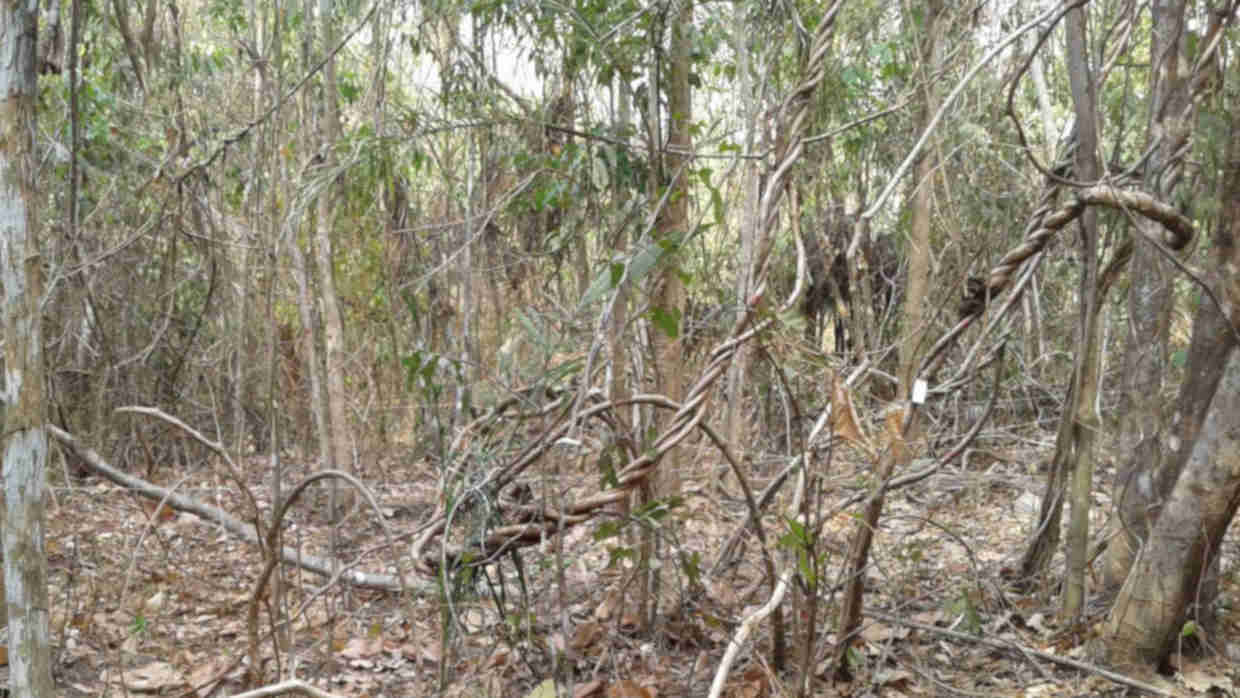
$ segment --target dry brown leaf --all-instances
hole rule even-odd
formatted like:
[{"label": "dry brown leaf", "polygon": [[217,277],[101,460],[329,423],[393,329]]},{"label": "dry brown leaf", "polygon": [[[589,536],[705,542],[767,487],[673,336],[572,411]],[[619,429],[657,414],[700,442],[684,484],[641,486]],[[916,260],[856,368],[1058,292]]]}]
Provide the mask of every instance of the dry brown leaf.
[{"label": "dry brown leaf", "polygon": [[488,658],[484,664],[484,668],[491,669],[506,666],[509,662],[511,653],[508,648],[500,648],[493,652]]},{"label": "dry brown leaf", "polygon": [[606,595],[604,599],[595,610],[594,615],[597,620],[602,621],[606,621],[610,619],[623,598],[622,591],[618,589],[614,589]]},{"label": "dry brown leaf", "polygon": [[765,684],[761,681],[753,680],[755,681],[744,681],[739,684],[735,688],[729,695],[738,698],[760,698],[765,695],[764,690]]},{"label": "dry brown leaf", "polygon": [[909,633],[909,629],[902,627],[895,627],[885,624],[876,622],[872,622],[863,626],[860,632],[862,638],[871,643],[881,643],[891,639],[904,639]]},{"label": "dry brown leaf", "polygon": [[185,685],[184,679],[170,663],[162,661],[156,661],[140,667],[122,671],[122,681],[128,689],[138,692],[161,692]]},{"label": "dry brown leaf", "polygon": [[594,645],[604,634],[604,630],[600,623],[594,622],[588,622],[578,626],[575,630],[569,644],[571,648],[580,652]]},{"label": "dry brown leaf", "polygon": [[655,694],[651,689],[642,686],[631,680],[626,679],[612,683],[608,685],[606,694],[607,698],[655,698]]},{"label": "dry brown leaf", "polygon": [[577,685],[574,690],[573,698],[602,698],[604,685],[601,680],[593,680],[584,684]]},{"label": "dry brown leaf", "polygon": [[208,682],[217,681],[224,678],[223,674],[229,667],[232,661],[230,657],[216,657],[216,658],[198,663],[188,676],[189,685],[195,689],[202,691],[202,696],[210,693]]},{"label": "dry brown leaf", "polygon": [[867,450],[871,450],[869,440],[864,433],[854,407],[850,390],[838,376],[832,376],[832,399],[830,423],[832,434],[854,445]]},{"label": "dry brown leaf", "polygon": [[637,616],[631,613],[627,613],[620,619],[619,630],[626,634],[632,634],[637,632],[641,628],[640,620]]},{"label": "dry brown leaf", "polygon": [[162,507],[158,501],[147,499],[141,499],[141,505],[142,509],[149,519],[159,523],[170,521],[177,517],[176,511],[172,509],[165,503]]},{"label": "dry brown leaf", "polygon": [[355,659],[371,657],[376,655],[383,651],[383,643],[381,637],[353,637],[348,640],[338,652],[341,655],[347,658]]}]

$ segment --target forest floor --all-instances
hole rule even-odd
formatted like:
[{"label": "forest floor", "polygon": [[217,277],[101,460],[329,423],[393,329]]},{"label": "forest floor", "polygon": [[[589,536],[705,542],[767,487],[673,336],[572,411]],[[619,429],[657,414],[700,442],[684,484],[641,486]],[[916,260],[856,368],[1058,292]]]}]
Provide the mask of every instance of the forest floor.
[{"label": "forest floor", "polygon": [[[280,650],[270,625],[271,596],[265,593],[257,628],[264,681],[292,675],[336,696],[555,696],[548,680],[558,662],[576,697],[706,696],[738,623],[768,601],[772,586],[752,537],[734,563],[711,579],[703,574],[747,516],[734,481],[703,447],[692,446],[698,469],[683,480],[684,501],[660,521],[665,550],[677,550],[680,563],[665,555],[658,620],[645,630],[637,612],[636,538],[627,532],[611,537],[599,519],[569,530],[562,539],[563,588],[555,576],[556,547],[549,542],[527,549],[445,595],[425,592],[406,596],[358,589],[285,566],[283,576],[291,623],[279,633],[289,650]],[[829,662],[839,593],[823,593],[812,626],[825,630],[808,642],[805,586],[794,583],[783,604],[789,656],[783,673],[773,666],[769,617],[745,643],[727,675],[722,695],[748,698],[797,695],[792,680],[811,646],[812,696],[1050,696],[1125,695],[1129,689],[1089,669],[1085,633],[1056,624],[1057,588],[1018,594],[1001,577],[1025,548],[1044,483],[1045,442],[1031,442],[1022,453],[976,453],[969,464],[953,463],[921,483],[890,494],[875,538],[865,597],[867,620],[853,651],[854,681],[834,682]],[[257,548],[186,512],[153,512],[155,504],[96,476],[66,482],[55,472],[47,539],[57,686],[63,696],[232,695],[241,690],[249,662],[248,608],[262,564]],[[358,570],[391,574],[399,564],[412,575],[408,557],[412,535],[437,507],[437,476],[424,464],[403,464],[391,456],[359,474],[374,491],[397,542],[390,546],[374,514],[355,513],[336,533],[341,558]],[[1172,695],[1236,695],[1240,665],[1228,659],[1240,641],[1239,615],[1223,609],[1215,654],[1181,659],[1175,675],[1144,677]],[[241,494],[204,462],[188,473],[156,468],[150,479],[245,519]],[[291,512],[284,543],[323,556],[331,546],[332,528],[317,514],[327,494],[320,490]],[[822,512],[862,489],[865,473],[843,449],[814,466],[823,475]],[[818,540],[826,586],[835,585],[856,519],[844,512],[827,519]],[[786,533],[790,482],[765,511],[766,537],[781,571],[794,556],[775,542]],[[598,472],[566,472],[557,480],[568,499],[598,490]],[[261,508],[270,511],[265,457],[243,464]],[[1094,502],[1094,531],[1102,528],[1111,474],[1104,468]],[[1234,543],[1226,554],[1222,599],[1237,597]],[[1072,668],[1037,657],[1034,650],[1076,660],[1086,668]],[[759,463],[753,489],[761,489],[777,468]],[[290,483],[309,473],[304,470],[286,473]]]}]

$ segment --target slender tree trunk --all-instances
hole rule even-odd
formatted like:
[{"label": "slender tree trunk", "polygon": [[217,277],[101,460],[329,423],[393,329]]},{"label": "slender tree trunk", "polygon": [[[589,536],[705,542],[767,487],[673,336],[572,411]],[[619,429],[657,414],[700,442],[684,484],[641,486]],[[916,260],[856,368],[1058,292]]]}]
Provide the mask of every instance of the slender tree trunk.
[{"label": "slender tree trunk", "polygon": [[[759,163],[745,159],[740,164],[740,202],[743,207],[739,218],[739,253],[736,265],[737,270],[734,303],[738,313],[743,312],[753,289],[752,271],[755,241],[760,223],[758,215],[760,182]],[[756,152],[755,145],[760,135],[758,115],[761,109],[761,96],[758,89],[757,71],[754,64],[754,45],[756,39],[749,33],[743,4],[733,5],[735,46],[738,66],[737,95],[740,123],[747,124],[744,147],[744,153]],[[744,454],[746,424],[743,419],[743,398],[752,354],[747,343],[738,348],[729,370],[725,419],[729,444],[740,454]]]},{"label": "slender tree trunk", "polygon": [[0,121],[0,279],[3,285],[4,383],[0,412],[3,428],[5,507],[3,534],[5,604],[8,622],[8,653],[12,695],[50,698],[55,695],[51,675],[44,499],[47,453],[41,311],[43,282],[36,223],[35,158],[33,136],[37,130],[35,59],[38,2],[25,3],[5,2],[0,20],[0,78],[3,82]]},{"label": "slender tree trunk", "polygon": [[[653,304],[675,318],[679,329],[685,308],[686,290],[679,272],[681,256],[676,249],[687,237],[689,231],[690,161],[692,113],[691,91],[689,81],[690,25],[692,21],[692,1],[681,2],[681,15],[673,19],[670,28],[670,63],[668,67],[668,134],[661,186],[672,187],[665,209],[661,212],[656,232],[661,242],[670,242],[672,251],[665,257]],[[658,392],[678,401],[683,397],[685,368],[682,355],[682,343],[679,331],[674,337],[657,328],[654,333],[656,360],[660,383]],[[660,467],[660,494],[673,494],[680,490],[680,476],[678,451],[674,450],[668,453]]]},{"label": "slender tree trunk", "polygon": [[[1099,350],[1098,319],[1100,311],[1099,289],[1097,212],[1088,208],[1079,219],[1083,267],[1080,283],[1080,310],[1077,332],[1078,351],[1074,359],[1074,402],[1063,418],[1073,420],[1071,431],[1071,456],[1056,461],[1072,464],[1071,508],[1067,544],[1067,574],[1062,610],[1066,619],[1078,619],[1084,606],[1090,505],[1096,438],[1100,425],[1097,409]],[[1066,25],[1068,70],[1076,115],[1077,143],[1073,167],[1075,179],[1092,183],[1098,178],[1096,90],[1087,52],[1085,10],[1077,6],[1068,12]]]},{"label": "slender tree trunk", "polygon": [[[608,394],[613,403],[624,404],[633,392],[628,369],[630,364],[629,345],[625,338],[629,317],[629,297],[632,284],[628,274],[624,274],[615,292],[610,319],[607,329],[608,354],[610,358],[610,369],[608,373]],[[618,76],[614,83],[618,95],[617,138],[627,138],[632,119],[632,102],[629,86]],[[635,419],[624,419],[625,413],[633,415],[636,410],[621,408],[616,422],[619,432],[615,435],[617,446],[627,446],[635,452],[634,433]],[[631,257],[629,229],[618,216],[621,223],[612,255],[612,264],[618,264]],[[618,182],[613,193],[616,203],[615,210],[623,211],[630,196],[627,182]],[[630,514],[630,498],[624,498],[617,507],[619,516],[626,517]]]},{"label": "slender tree trunk", "polygon": [[[661,154],[661,166],[652,168],[652,191],[658,199],[667,187],[671,189],[663,209],[657,212],[655,230],[656,240],[664,249],[651,301],[653,311],[673,320],[675,327],[672,334],[660,322],[651,328],[655,363],[656,392],[676,401],[682,399],[684,370],[680,329],[685,303],[685,289],[679,273],[680,255],[677,249],[686,239],[689,226],[689,174],[688,170],[692,113],[689,73],[690,25],[692,21],[692,1],[684,0],[679,16],[669,18],[670,45],[667,63],[667,117],[668,135],[665,148],[658,131],[658,90],[653,90],[652,143]],[[648,531],[641,547],[641,568],[650,572],[640,600],[646,627],[655,621],[660,575],[652,563],[656,555],[654,535]],[[657,482],[651,484],[655,496],[663,497],[677,494],[681,488],[680,451],[674,449],[664,455],[657,473]],[[656,417],[655,424],[661,428],[670,418],[670,412]]]},{"label": "slender tree trunk", "polygon": [[[334,278],[333,231],[334,226],[333,203],[338,192],[335,184],[326,187],[319,197],[315,236],[316,263],[323,327],[327,411],[331,446],[331,466],[346,471],[352,471],[352,442],[346,407],[347,399],[344,383],[344,330]],[[325,168],[331,168],[334,162],[332,150],[340,135],[335,60],[329,55],[324,66],[323,104],[319,105],[319,141]],[[333,0],[319,0],[321,51],[330,52],[335,44]],[[351,489],[341,488],[333,481],[328,512],[330,520],[338,520],[352,504],[353,493]]]},{"label": "slender tree trunk", "polygon": [[[908,272],[901,325],[899,355],[900,369],[898,394],[901,400],[908,400],[912,390],[912,383],[920,361],[921,347],[926,331],[926,297],[929,284],[933,185],[936,162],[934,155],[938,150],[931,144],[923,153],[918,163],[911,212],[910,235],[908,253]],[[937,87],[942,82],[932,77],[942,60],[945,26],[942,0],[930,0],[924,4],[924,35],[921,48],[922,79],[925,85],[925,99],[922,115],[922,123],[925,127],[939,108],[940,100]],[[873,312],[869,307],[860,312]]]}]

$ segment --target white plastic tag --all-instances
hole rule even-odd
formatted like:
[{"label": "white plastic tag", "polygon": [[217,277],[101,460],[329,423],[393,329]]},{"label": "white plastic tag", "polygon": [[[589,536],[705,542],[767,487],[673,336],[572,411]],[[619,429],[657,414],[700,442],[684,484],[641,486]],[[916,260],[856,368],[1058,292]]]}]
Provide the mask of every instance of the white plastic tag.
[{"label": "white plastic tag", "polygon": [[912,402],[919,405],[925,403],[928,390],[928,385],[924,379],[916,379],[914,383],[912,394]]}]

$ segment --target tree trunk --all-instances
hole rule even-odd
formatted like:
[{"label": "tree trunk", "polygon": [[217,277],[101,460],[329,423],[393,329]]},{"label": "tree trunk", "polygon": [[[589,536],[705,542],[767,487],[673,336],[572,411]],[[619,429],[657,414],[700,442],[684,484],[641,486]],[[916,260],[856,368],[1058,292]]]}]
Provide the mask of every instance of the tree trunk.
[{"label": "tree trunk", "polygon": [[[674,18],[670,28],[671,40],[668,85],[668,138],[660,187],[672,187],[665,209],[660,213],[656,233],[660,242],[668,242],[670,251],[665,257],[653,304],[677,320],[678,330],[674,336],[658,329],[654,332],[659,383],[658,392],[676,401],[682,399],[684,371],[680,326],[685,306],[686,290],[680,274],[681,256],[677,249],[686,239],[689,229],[690,163],[692,108],[689,78],[690,25],[692,21],[692,2],[684,1],[679,17]],[[677,450],[667,453],[660,469],[660,494],[678,493],[680,486]]]},{"label": "tree trunk", "polygon": [[[1240,322],[1240,206],[1240,111],[1233,106],[1225,167],[1220,222],[1215,238],[1215,267],[1210,280],[1213,292],[1204,296],[1196,317],[1179,404],[1178,445],[1164,461],[1164,468],[1154,478],[1140,471],[1133,493],[1151,499],[1159,490],[1170,492],[1164,504],[1155,511],[1156,522],[1149,530],[1149,539],[1139,550],[1107,620],[1104,639],[1109,660],[1122,666],[1162,663],[1174,649],[1190,604],[1202,601],[1205,574],[1217,560],[1218,547],[1240,501],[1240,360],[1236,355]],[[1165,482],[1171,472],[1176,473],[1176,479]],[[1217,299],[1230,317],[1214,304]],[[1180,450],[1188,454],[1184,459],[1176,456]]]},{"label": "tree trunk", "polygon": [[[683,396],[682,317],[685,306],[685,287],[680,275],[679,247],[686,239],[690,223],[688,214],[690,129],[692,120],[691,92],[689,82],[690,25],[692,21],[692,1],[685,0],[678,15],[670,19],[670,47],[668,52],[667,109],[668,136],[665,149],[656,129],[652,141],[662,155],[662,167],[652,168],[653,191],[658,198],[667,187],[671,189],[664,202],[654,199],[664,207],[656,213],[655,241],[664,251],[651,300],[652,311],[674,323],[674,329],[656,321],[651,329],[655,363],[655,392],[678,402]],[[642,569],[650,570],[648,584],[643,587],[641,603],[647,627],[654,622],[658,596],[659,577],[657,568],[652,565],[655,554],[653,532],[648,531],[642,545]],[[651,483],[654,497],[668,497],[677,494],[681,488],[680,451],[673,449],[664,455],[657,473],[657,482]],[[671,412],[657,416],[655,423],[660,429],[669,423]],[[657,115],[659,102],[656,89],[653,112]]]},{"label": "tree trunk", "polygon": [[[759,163],[750,159],[739,163],[741,196],[737,198],[742,208],[739,217],[739,251],[735,284],[735,307],[743,311],[753,290],[752,268],[755,242],[761,222],[758,211],[761,184]],[[740,107],[740,122],[747,125],[743,153],[752,153],[761,136],[759,115],[761,110],[761,101],[756,86],[755,53],[750,44],[757,39],[749,34],[743,5],[735,5],[733,19],[738,78],[736,99]],[[729,370],[727,387],[728,397],[724,416],[728,442],[743,459],[747,449],[741,447],[747,443],[743,415],[743,398],[752,351],[747,343],[738,348]]]},{"label": "tree trunk", "polygon": [[0,422],[3,426],[5,506],[3,537],[5,603],[8,622],[8,653],[10,668],[10,687],[13,695],[51,698],[55,694],[51,676],[44,498],[47,452],[41,317],[43,288],[42,265],[37,242],[34,135],[36,131],[36,97],[35,56],[38,3],[5,2],[0,25],[4,113],[0,119],[0,273],[2,277],[5,369]]},{"label": "tree trunk", "polygon": [[1232,340],[1223,378],[1188,462],[1150,534],[1149,542],[1142,548],[1108,618],[1104,637],[1109,661],[1122,669],[1163,664],[1181,639],[1187,608],[1198,598],[1204,574],[1218,554],[1219,546],[1240,502],[1240,363]]},{"label": "tree trunk", "polygon": [[[1072,463],[1070,522],[1067,541],[1067,574],[1065,579],[1062,614],[1069,621],[1079,618],[1085,603],[1085,572],[1088,550],[1089,517],[1096,438],[1100,423],[1097,407],[1099,367],[1099,318],[1101,307],[1099,283],[1097,213],[1092,209],[1086,209],[1079,220],[1083,267],[1080,282],[1080,312],[1077,333],[1078,337],[1073,376],[1073,404],[1069,405],[1063,418],[1073,420],[1070,436],[1072,458],[1057,458],[1058,463]],[[1068,69],[1075,110],[1077,141],[1073,166],[1074,179],[1091,183],[1098,178],[1096,92],[1092,67],[1089,62],[1084,8],[1076,7],[1068,12],[1066,26]]]},{"label": "tree trunk", "polygon": [[[898,393],[900,400],[908,400],[912,391],[912,383],[920,361],[922,343],[926,333],[926,298],[930,276],[931,221],[937,149],[930,143],[918,162],[911,210],[910,233],[908,252],[908,273],[901,326],[899,355],[900,367]],[[925,98],[922,114],[922,128],[926,127],[941,104],[937,87],[941,82],[931,78],[941,62],[945,30],[942,0],[930,0],[924,7],[924,34],[921,51]],[[869,307],[861,312],[873,312]]]},{"label": "tree trunk", "polygon": [[[324,340],[324,373],[332,462],[324,465],[347,471],[352,471],[351,438],[346,408],[347,395],[344,384],[343,324],[334,279],[333,230],[333,203],[337,190],[335,186],[327,186],[319,197],[316,221],[315,247]],[[324,103],[319,106],[319,141],[325,168],[331,168],[334,161],[331,151],[339,136],[339,115],[334,58],[329,54],[324,65]],[[330,52],[335,44],[334,19],[334,5],[332,0],[319,0],[319,19],[321,26],[321,51]],[[333,479],[328,517],[334,521],[343,516],[352,504],[353,490],[340,488]]]},{"label": "tree trunk", "polygon": [[[1118,587],[1157,513],[1151,505],[1168,494],[1176,475],[1163,470],[1163,384],[1167,363],[1173,270],[1163,254],[1141,235],[1136,235],[1128,295],[1129,332],[1124,360],[1121,436],[1119,442],[1126,450],[1120,463],[1114,500],[1125,534],[1115,538],[1107,552],[1108,585]],[[1190,132],[1188,107],[1188,69],[1182,62],[1185,0],[1157,0],[1152,3],[1151,70],[1152,90],[1147,144],[1158,143],[1145,168],[1145,189],[1162,201],[1169,201],[1182,170],[1179,149],[1186,144]],[[1155,227],[1157,222],[1141,219],[1135,225]]]}]

